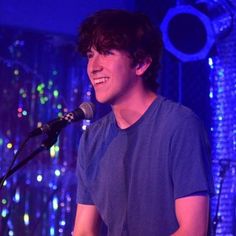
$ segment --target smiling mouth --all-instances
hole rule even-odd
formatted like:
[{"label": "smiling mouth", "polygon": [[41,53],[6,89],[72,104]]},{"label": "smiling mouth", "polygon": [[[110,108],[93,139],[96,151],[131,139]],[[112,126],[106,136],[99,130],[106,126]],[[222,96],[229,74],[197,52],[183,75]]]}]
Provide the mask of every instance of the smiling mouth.
[{"label": "smiling mouth", "polygon": [[95,79],[94,80],[94,85],[102,84],[108,81],[108,77],[103,77]]}]

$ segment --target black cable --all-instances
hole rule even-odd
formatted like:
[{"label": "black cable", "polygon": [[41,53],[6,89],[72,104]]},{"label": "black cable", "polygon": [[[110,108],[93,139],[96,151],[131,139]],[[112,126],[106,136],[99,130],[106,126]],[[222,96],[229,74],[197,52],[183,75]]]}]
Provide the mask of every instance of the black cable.
[{"label": "black cable", "polygon": [[219,216],[218,215],[220,204],[221,196],[223,185],[225,178],[226,173],[230,166],[230,161],[228,161],[225,163],[222,162],[222,159],[219,164],[220,164],[221,168],[220,173],[220,175],[219,175],[221,178],[219,185],[219,190],[216,206],[216,210],[215,215],[213,219],[213,236],[217,235],[216,234],[217,227],[219,222],[221,221],[221,217]]},{"label": "black cable", "polygon": [[2,178],[0,184],[0,191],[3,187],[3,185],[9,174],[15,162],[17,157],[21,152],[25,146],[28,141],[29,141],[30,137],[29,135],[20,146],[20,147],[16,153],[13,157],[13,159],[5,174]]}]

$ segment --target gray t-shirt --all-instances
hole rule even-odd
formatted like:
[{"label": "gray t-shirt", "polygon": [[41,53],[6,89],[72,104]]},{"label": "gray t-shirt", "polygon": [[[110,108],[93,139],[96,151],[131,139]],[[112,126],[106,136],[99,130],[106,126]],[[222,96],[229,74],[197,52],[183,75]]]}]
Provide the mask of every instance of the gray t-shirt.
[{"label": "gray t-shirt", "polygon": [[138,236],[162,236],[169,235],[177,230],[179,226],[175,214],[175,199],[201,192],[211,195],[214,191],[210,165],[210,149],[205,131],[197,116],[190,109],[159,96],[136,123],[126,129],[120,129],[117,125],[112,112],[93,124],[85,131],[80,140],[79,153],[77,165],[78,182],[77,201],[82,204],[95,204],[101,216],[107,227],[108,235],[115,236],[125,235]]}]

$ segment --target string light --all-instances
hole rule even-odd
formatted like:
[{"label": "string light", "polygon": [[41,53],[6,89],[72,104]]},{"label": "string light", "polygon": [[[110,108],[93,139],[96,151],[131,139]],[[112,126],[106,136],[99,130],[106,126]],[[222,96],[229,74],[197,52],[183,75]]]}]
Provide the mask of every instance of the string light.
[{"label": "string light", "polygon": [[2,203],[3,205],[7,204],[7,200],[6,199],[2,199]]},{"label": "string light", "polygon": [[19,76],[20,73],[18,69],[15,69],[14,71],[14,75],[17,76]]},{"label": "string light", "polygon": [[59,169],[57,169],[55,170],[55,174],[58,178],[61,174],[61,173]]},{"label": "string light", "polygon": [[58,209],[58,199],[59,198],[55,197],[53,199],[53,209],[56,210]]},{"label": "string light", "polygon": [[6,217],[8,213],[8,209],[4,208],[3,207],[1,214],[1,215],[4,219]]},{"label": "string light", "polygon": [[8,234],[10,236],[14,236],[14,233],[11,229]]},{"label": "string light", "polygon": [[53,93],[53,94],[56,99],[59,95],[59,91],[58,90],[54,90]]},{"label": "string light", "polygon": [[58,75],[58,70],[54,69],[52,72],[52,73],[54,76]]},{"label": "string light", "polygon": [[60,148],[59,148],[58,144],[53,145],[50,149],[50,154],[51,158],[58,157],[59,152]]},{"label": "string light", "polygon": [[18,203],[20,202],[20,190],[21,189],[17,188],[15,193],[14,200],[17,204]]},{"label": "string light", "polygon": [[8,149],[10,149],[14,146],[13,145],[12,143],[8,143],[7,146]]},{"label": "string light", "polygon": [[66,223],[63,219],[62,222],[61,220],[59,224],[62,226],[65,226],[66,224]]},{"label": "string light", "polygon": [[[209,96],[211,100],[211,104],[213,112],[211,129],[212,133],[212,142],[213,168],[216,184],[215,183],[217,197],[213,199],[212,203],[213,209],[212,214],[214,217],[214,223],[215,235],[234,235],[231,233],[236,232],[234,223],[236,219],[235,210],[235,203],[236,181],[235,172],[236,164],[235,166],[236,150],[233,140],[235,139],[236,129],[236,118],[235,111],[236,93],[235,88],[231,85],[236,84],[236,75],[230,70],[235,70],[235,60],[228,61],[228,64],[223,64],[223,60],[218,57],[215,57],[208,60],[211,71],[210,79],[211,85]],[[225,56],[229,56],[229,50],[224,49]],[[220,206],[217,213],[216,205],[220,202]],[[236,54],[234,54],[234,58],[236,59]],[[222,187],[222,193],[219,192]]]},{"label": "string light", "polygon": [[[86,97],[86,101],[91,101],[91,93],[85,94],[89,90],[87,84],[87,78],[82,78],[82,73],[84,69],[78,68],[72,65],[68,74],[66,90],[62,85],[65,78],[62,78],[65,74],[63,70],[68,69],[60,62],[56,65],[54,56],[47,53],[47,63],[40,64],[41,60],[36,59],[48,50],[44,50],[47,44],[42,45],[43,50],[34,50],[40,45],[35,42],[35,36],[30,45],[28,35],[27,40],[17,39],[13,41],[9,39],[10,45],[5,45],[8,50],[9,58],[0,56],[1,76],[4,75],[6,79],[2,80],[0,97],[4,104],[0,111],[3,118],[4,116],[3,130],[0,130],[0,153],[1,157],[0,162],[1,173],[4,173],[12,159],[12,151],[16,152],[20,144],[24,139],[27,132],[36,127],[39,127],[47,121],[62,115],[75,107],[78,107],[78,101],[83,98],[83,93]],[[4,227],[8,228],[7,235],[17,235],[18,230],[24,234],[31,233],[31,226],[38,220],[43,222],[37,229],[37,233],[42,236],[51,235],[69,235],[73,224],[72,214],[74,209],[76,190],[70,188],[71,184],[75,184],[75,167],[74,163],[76,158],[74,154],[77,147],[81,131],[76,128],[76,132],[71,128],[63,132],[55,145],[47,153],[43,153],[33,160],[25,167],[23,171],[19,171],[4,182],[3,192],[1,194],[1,203],[0,216],[6,220],[3,221]],[[26,150],[31,153],[39,144],[39,140],[32,140]],[[2,109],[12,105],[15,117],[11,115]],[[60,49],[55,50],[55,56]],[[42,74],[41,71],[51,72]],[[34,49],[26,51],[31,47],[34,47]],[[35,55],[36,51],[41,55]],[[71,107],[67,107],[67,101]],[[73,166],[72,170],[67,170]],[[1,44],[4,37],[0,40]],[[14,39],[17,36],[12,35]],[[23,154],[21,159],[25,158]],[[22,221],[18,220],[20,216]],[[17,214],[13,213],[17,210]]]},{"label": "string light", "polygon": [[40,174],[38,175],[37,176],[37,180],[38,182],[42,182],[43,178],[44,177]]},{"label": "string light", "polygon": [[29,222],[30,218],[28,213],[25,213],[23,218],[24,222],[24,223],[27,227],[29,224]]},{"label": "string light", "polygon": [[54,236],[55,235],[55,231],[54,227],[50,227],[50,236]]},{"label": "string light", "polygon": [[62,109],[62,105],[60,104],[58,104],[57,107],[57,109]]}]

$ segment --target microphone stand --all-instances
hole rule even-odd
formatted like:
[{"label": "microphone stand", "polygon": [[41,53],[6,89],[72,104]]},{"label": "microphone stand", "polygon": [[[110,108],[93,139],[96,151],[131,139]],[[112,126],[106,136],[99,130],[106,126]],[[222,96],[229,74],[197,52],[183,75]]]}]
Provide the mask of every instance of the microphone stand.
[{"label": "microphone stand", "polygon": [[60,130],[56,132],[49,133],[47,138],[43,141],[41,145],[36,149],[26,158],[19,163],[9,171],[7,175],[0,178],[0,183],[5,177],[5,180],[12,175],[19,169],[25,165],[31,160],[38,154],[45,150],[49,150],[51,147],[52,146],[56,143]]},{"label": "microphone stand", "polygon": [[213,236],[217,235],[216,234],[217,227],[218,225],[221,221],[221,216],[218,215],[220,206],[220,203],[222,191],[223,185],[226,175],[227,171],[229,170],[231,166],[235,166],[236,168],[236,162],[235,160],[227,159],[221,159],[215,164],[219,164],[220,166],[220,171],[219,175],[220,179],[219,187],[219,191],[216,204],[216,210],[215,215],[213,219]]},{"label": "microphone stand", "polygon": [[[36,156],[36,155],[44,150],[49,149],[57,140],[57,138],[62,128],[63,128],[68,124],[72,122],[78,121],[82,119],[92,119],[95,111],[95,108],[93,104],[89,102],[85,102],[81,104],[79,108],[67,114],[60,118],[55,119],[51,121],[46,124],[42,125],[42,127],[37,128],[30,133],[26,140],[16,154],[13,159],[12,163],[4,176],[0,178],[0,191],[3,186],[4,181],[10,176],[27,163]],[[29,139],[35,136],[42,134],[42,133],[47,134],[48,138],[42,142],[41,146],[35,150],[32,154],[22,161],[17,165],[15,167],[11,168],[13,165],[15,161],[16,157],[21,151]]]}]

